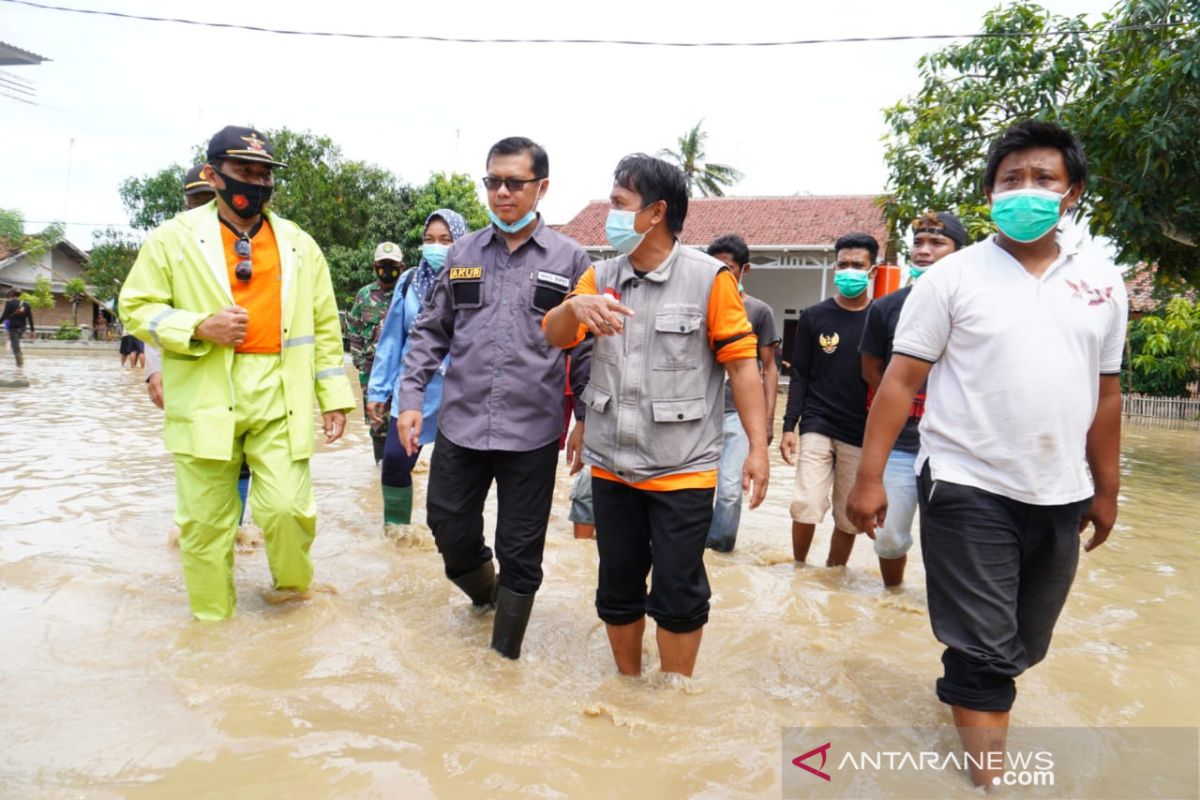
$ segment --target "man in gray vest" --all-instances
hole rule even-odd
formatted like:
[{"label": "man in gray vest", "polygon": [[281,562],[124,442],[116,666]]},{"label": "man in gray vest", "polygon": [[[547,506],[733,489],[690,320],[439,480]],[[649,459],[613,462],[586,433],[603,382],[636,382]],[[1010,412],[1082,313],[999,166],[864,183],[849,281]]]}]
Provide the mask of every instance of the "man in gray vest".
[{"label": "man in gray vest", "polygon": [[737,410],[751,443],[743,470],[743,491],[753,490],[750,508],[758,507],[765,495],[768,475],[765,405],[756,359],[756,341],[734,278],[722,262],[678,242],[688,208],[687,182],[681,171],[661,160],[637,153],[622,160],[616,168],[606,229],[608,240],[623,255],[588,268],[567,300],[547,314],[542,326],[551,345],[568,349],[595,335],[590,381],[581,398],[588,408],[582,459],[592,467],[599,573],[596,607],[604,623],[619,672],[638,676],[642,666],[642,641],[647,613],[656,621],[662,672],[691,676],[709,610],[710,591],[703,560],[722,448],[724,376],[728,372]]}]

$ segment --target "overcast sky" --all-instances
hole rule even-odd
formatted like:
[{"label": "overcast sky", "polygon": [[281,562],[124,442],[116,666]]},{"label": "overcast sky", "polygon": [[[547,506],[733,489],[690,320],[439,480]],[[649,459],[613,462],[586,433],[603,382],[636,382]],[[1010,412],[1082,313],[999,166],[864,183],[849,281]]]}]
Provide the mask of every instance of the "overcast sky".
[{"label": "overcast sky", "polygon": [[[551,187],[541,208],[549,222],[566,222],[591,199],[607,196],[614,164],[629,151],[658,152],[703,118],[709,159],[733,165],[746,174],[733,193],[744,195],[879,193],[884,185],[882,109],[920,88],[916,60],[946,42],[855,43],[765,48],[655,48],[601,45],[494,45],[393,42],[287,36],[60,13],[0,2],[0,39],[53,60],[40,65],[5,68],[36,86],[38,107],[0,97],[0,207],[20,209],[35,230],[47,219],[79,223],[128,223],[116,189],[123,178],[151,173],[172,162],[187,163],[191,147],[228,123],[307,130],[333,137],[348,158],[372,161],[411,183],[422,183],[433,172],[458,170],[481,178],[487,148],[504,135],[526,135],[545,145],[551,158]],[[932,3],[737,0],[733,2],[444,2],[194,2],[61,0],[66,6],[294,29],[489,37],[739,41],[973,32],[993,2],[978,0]],[[1097,19],[1112,0],[1045,0],[1053,12]],[[86,249],[91,243],[92,225],[71,224],[67,236]]]}]

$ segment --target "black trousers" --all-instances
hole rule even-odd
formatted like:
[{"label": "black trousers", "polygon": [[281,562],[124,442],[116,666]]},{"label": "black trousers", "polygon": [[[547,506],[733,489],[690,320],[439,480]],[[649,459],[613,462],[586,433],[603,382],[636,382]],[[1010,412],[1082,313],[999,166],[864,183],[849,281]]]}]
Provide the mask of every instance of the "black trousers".
[{"label": "black trousers", "polygon": [[[599,571],[596,605],[599,618],[611,625],[632,624],[648,614],[661,628],[674,633],[689,633],[707,624],[711,592],[703,560],[708,530],[712,520],[714,489],[683,489],[672,491],[648,491],[594,476],[592,483]],[[647,594],[646,577],[651,576],[651,589]]]},{"label": "black trousers", "polygon": [[921,534],[930,619],[935,637],[947,647],[943,654],[944,676],[937,681],[936,690],[941,702],[981,711],[1009,711],[1016,697],[1015,677],[1046,656],[1054,627],[1067,598],[1077,567],[1080,546],[1078,526],[1091,499],[1055,506],[1032,505],[969,486],[931,480],[928,460],[920,475],[918,496],[921,512]]},{"label": "black trousers", "polygon": [[13,354],[17,367],[23,366],[23,355],[21,349],[21,338],[24,333],[24,327],[20,328],[10,327],[8,333]]},{"label": "black trousers", "polygon": [[535,593],[542,583],[542,560],[558,456],[557,440],[535,450],[523,452],[473,450],[456,445],[439,432],[432,457],[427,495],[427,519],[444,562],[447,576],[452,579],[470,572],[491,560],[493,554],[484,541],[483,507],[492,482],[496,482],[499,507],[494,540],[496,557],[499,563],[499,584],[514,592],[524,594]]}]

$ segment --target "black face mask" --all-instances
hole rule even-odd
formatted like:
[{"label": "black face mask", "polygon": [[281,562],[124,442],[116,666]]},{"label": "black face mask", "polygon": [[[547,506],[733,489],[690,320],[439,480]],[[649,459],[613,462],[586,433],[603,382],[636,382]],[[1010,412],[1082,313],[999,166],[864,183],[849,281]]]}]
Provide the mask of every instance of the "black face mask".
[{"label": "black face mask", "polygon": [[266,186],[244,182],[237,179],[222,171],[218,171],[226,185],[224,189],[215,187],[217,193],[228,206],[241,218],[248,219],[255,217],[261,214],[265,206],[269,201],[273,192],[273,186]]},{"label": "black face mask", "polygon": [[394,284],[399,278],[402,272],[402,267],[389,265],[387,266],[376,266],[375,272],[379,281],[384,284]]}]

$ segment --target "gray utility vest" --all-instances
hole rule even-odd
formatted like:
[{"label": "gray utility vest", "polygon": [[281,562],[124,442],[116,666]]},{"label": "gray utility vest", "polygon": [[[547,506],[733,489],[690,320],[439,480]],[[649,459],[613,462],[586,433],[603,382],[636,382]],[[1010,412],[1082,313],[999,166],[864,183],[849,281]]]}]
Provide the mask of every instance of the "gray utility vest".
[{"label": "gray utility vest", "polygon": [[594,338],[589,384],[581,397],[587,405],[583,459],[633,484],[664,475],[717,469],[722,450],[724,372],[709,344],[707,310],[714,279],[723,266],[718,260],[678,243],[666,263],[639,279],[626,255],[594,264],[597,292],[614,296],[633,311],[621,334]]}]

